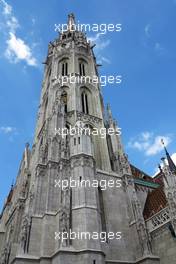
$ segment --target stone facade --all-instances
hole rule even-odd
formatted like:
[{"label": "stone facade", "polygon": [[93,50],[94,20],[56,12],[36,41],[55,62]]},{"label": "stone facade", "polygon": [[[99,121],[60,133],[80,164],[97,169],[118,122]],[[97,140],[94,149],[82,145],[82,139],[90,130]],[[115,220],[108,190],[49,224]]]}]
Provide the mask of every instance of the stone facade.
[{"label": "stone facade", "polygon": [[[96,264],[143,263],[147,264],[160,263],[166,263],[163,253],[164,244],[173,239],[167,230],[160,241],[150,229],[150,222],[144,221],[143,210],[149,186],[143,196],[138,193],[135,182],[128,159],[122,148],[120,136],[115,134],[102,137],[96,135],[78,134],[61,136],[58,132],[60,128],[76,127],[79,122],[91,130],[105,128],[118,129],[116,122],[114,122],[110,108],[108,106],[106,117],[99,83],[78,82],[72,83],[71,76],[88,76],[92,78],[98,74],[96,59],[93,50],[84,33],[71,30],[74,23],[74,15],[69,15],[68,30],[60,35],[56,40],[49,44],[45,67],[34,142],[31,151],[28,144],[26,145],[16,182],[10,192],[1,215],[0,224],[0,264],[69,264],[73,263],[82,264]],[[104,233],[104,234],[121,232],[121,239],[107,239],[103,242],[98,239],[72,239],[68,238],[63,241],[55,237],[56,233],[69,233],[70,230],[75,232]],[[56,180],[67,181],[72,179],[78,182],[87,181],[98,181],[98,187],[72,187],[68,186],[62,189],[56,186]],[[121,183],[121,187],[108,187],[104,191],[100,185],[101,180]],[[172,248],[168,248],[168,254],[169,264],[173,264],[175,241],[172,241]],[[59,76],[68,76],[68,82],[62,86],[58,81]],[[172,212],[170,224],[175,224],[174,212]]]}]

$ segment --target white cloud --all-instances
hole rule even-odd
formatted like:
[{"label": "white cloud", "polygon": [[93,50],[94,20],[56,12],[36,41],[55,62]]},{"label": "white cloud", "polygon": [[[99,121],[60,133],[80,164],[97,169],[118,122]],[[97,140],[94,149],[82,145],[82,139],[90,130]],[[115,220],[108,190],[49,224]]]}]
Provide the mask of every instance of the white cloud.
[{"label": "white cloud", "polygon": [[149,146],[146,150],[146,155],[148,156],[155,155],[163,150],[163,145],[162,147],[161,140],[163,139],[165,143],[166,147],[171,141],[171,139],[167,136],[156,136],[152,145]]},{"label": "white cloud", "polygon": [[162,46],[159,42],[156,42],[154,47],[157,52],[160,53],[160,54],[164,52],[164,48]]},{"label": "white cloud", "polygon": [[97,42],[97,49],[102,50],[109,46],[110,42],[109,38],[108,40],[99,42]]},{"label": "white cloud", "polygon": [[98,33],[94,36],[86,38],[89,40],[87,41],[94,42],[95,42],[101,38],[99,37],[103,34]]},{"label": "white cloud", "polygon": [[173,153],[171,156],[172,159],[176,166],[176,153]]},{"label": "white cloud", "polygon": [[150,33],[151,25],[149,24],[147,24],[144,29],[146,37],[150,38]]},{"label": "white cloud", "polygon": [[102,56],[99,58],[97,59],[100,60],[100,63],[105,62],[108,64],[112,63],[111,62],[108,58]]},{"label": "white cloud", "polygon": [[21,38],[18,37],[17,32],[16,32],[19,27],[20,29],[20,25],[17,18],[13,15],[13,8],[4,0],[0,0],[0,4],[4,5],[3,6],[3,15],[5,23],[5,30],[3,31],[7,32],[6,37],[6,42],[7,46],[4,54],[7,59],[12,63],[16,63],[20,61],[25,61],[27,65],[32,66],[37,66],[37,61],[35,57],[33,56],[31,47]]},{"label": "white cloud", "polygon": [[0,128],[0,132],[6,134],[8,134],[16,131],[16,128],[9,126],[4,126],[6,127],[2,126]]},{"label": "white cloud", "polygon": [[36,60],[32,55],[32,53],[30,47],[21,39],[16,37],[14,33],[10,32],[10,35],[8,40],[7,41],[7,48],[5,54],[6,56],[10,61],[15,63],[21,60],[27,61],[26,62],[27,64],[31,66],[35,66],[37,65],[37,61]]},{"label": "white cloud", "polygon": [[144,132],[142,133],[136,137],[130,140],[128,144],[128,147],[135,149],[136,149],[139,151],[143,151],[146,156],[151,156],[155,155],[159,153],[163,150],[163,147],[161,143],[161,139],[163,139],[165,143],[165,147],[166,146],[171,142],[171,137],[169,136],[161,136],[159,135],[155,136],[154,133],[148,132]]},{"label": "white cloud", "polygon": [[144,45],[147,46],[152,47],[152,48],[157,54],[158,55],[163,55],[167,52],[165,48],[164,46],[163,48],[163,45],[157,41],[155,42],[152,41],[151,36],[152,28],[151,24],[148,23],[145,27],[144,29],[145,35]]},{"label": "white cloud", "polygon": [[148,140],[152,137],[153,134],[149,132],[144,132],[141,134],[143,139],[147,141]]},{"label": "white cloud", "polygon": [[10,31],[11,32],[16,32],[16,29],[20,27],[19,23],[16,17],[12,16],[7,20],[6,24]]},{"label": "white cloud", "polygon": [[32,21],[32,25],[35,25],[36,21],[36,20],[37,19],[33,18],[30,20]]},{"label": "white cloud", "polygon": [[109,39],[105,40],[103,40],[103,37],[104,35],[100,33],[98,33],[94,36],[90,37],[88,37],[88,41],[89,41],[93,44],[95,43],[96,44],[95,49],[97,58],[97,62],[101,64],[102,63],[104,62],[109,64],[111,63],[109,59],[101,55],[102,50],[103,50],[107,47],[109,46],[110,42],[110,40]]},{"label": "white cloud", "polygon": [[88,41],[92,42],[90,43],[95,43],[96,41],[96,49],[98,50],[102,50],[108,46],[109,46],[110,42],[109,38],[108,40],[104,40],[103,42],[102,37],[104,36],[100,33],[97,33],[96,35],[92,37],[88,37]]},{"label": "white cloud", "polygon": [[6,4],[8,3],[3,0],[0,0],[0,3],[4,4],[3,5],[3,14],[6,15],[10,15],[12,12],[12,6],[11,6],[8,4]]}]

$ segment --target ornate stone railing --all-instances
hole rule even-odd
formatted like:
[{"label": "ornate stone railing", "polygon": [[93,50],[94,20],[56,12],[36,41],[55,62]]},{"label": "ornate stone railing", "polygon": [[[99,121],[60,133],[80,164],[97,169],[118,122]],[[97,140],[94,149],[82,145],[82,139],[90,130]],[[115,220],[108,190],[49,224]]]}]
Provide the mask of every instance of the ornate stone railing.
[{"label": "ornate stone railing", "polygon": [[147,227],[149,232],[152,232],[157,229],[164,225],[170,221],[169,210],[169,208],[167,207],[163,209],[159,212],[147,220],[146,223]]}]

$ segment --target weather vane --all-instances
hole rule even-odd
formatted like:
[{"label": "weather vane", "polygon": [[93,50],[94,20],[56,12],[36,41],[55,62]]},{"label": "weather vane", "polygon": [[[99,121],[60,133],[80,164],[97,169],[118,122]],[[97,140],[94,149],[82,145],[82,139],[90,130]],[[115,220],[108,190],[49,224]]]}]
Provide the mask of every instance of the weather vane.
[{"label": "weather vane", "polygon": [[163,138],[161,139],[161,143],[164,147],[165,145]]}]

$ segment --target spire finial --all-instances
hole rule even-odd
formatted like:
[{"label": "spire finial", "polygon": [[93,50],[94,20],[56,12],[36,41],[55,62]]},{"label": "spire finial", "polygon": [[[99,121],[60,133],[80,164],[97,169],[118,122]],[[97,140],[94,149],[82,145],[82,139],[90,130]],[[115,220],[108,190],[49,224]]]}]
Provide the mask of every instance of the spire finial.
[{"label": "spire finial", "polygon": [[163,137],[161,140],[161,143],[163,146],[167,157],[169,155],[168,151],[167,151],[165,143]]},{"label": "spire finial", "polygon": [[76,28],[75,17],[73,13],[70,13],[68,16],[68,30],[71,31],[75,31]]},{"label": "spire finial", "polygon": [[161,142],[161,143],[164,147],[165,146],[164,139],[162,137]]}]

